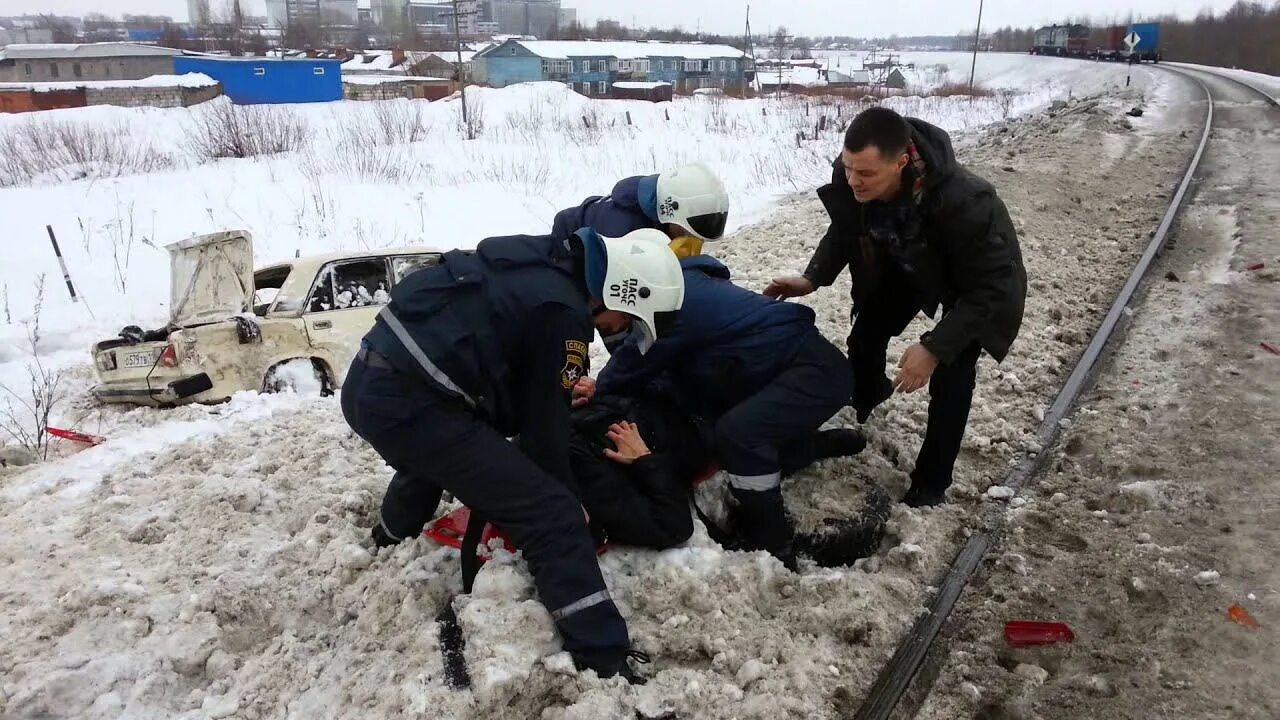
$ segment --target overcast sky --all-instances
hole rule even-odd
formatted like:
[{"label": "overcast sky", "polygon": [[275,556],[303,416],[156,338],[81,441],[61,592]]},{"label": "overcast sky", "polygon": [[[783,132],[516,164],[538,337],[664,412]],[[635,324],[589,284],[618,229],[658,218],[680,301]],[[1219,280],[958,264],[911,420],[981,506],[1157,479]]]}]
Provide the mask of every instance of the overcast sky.
[{"label": "overcast sky", "polygon": [[[951,34],[974,26],[979,0],[751,0],[752,31],[762,33],[783,24],[794,34],[818,35],[885,36],[892,34]],[[604,17],[643,27],[683,25],[684,29],[739,34],[744,28],[746,1],[736,0],[565,0],[564,5],[578,7],[580,19],[588,22]],[[1071,16],[1087,15],[1100,18],[1118,15],[1175,13],[1188,18],[1203,8],[1222,10],[1233,4],[1233,0],[985,0],[983,27],[1042,25]],[[80,15],[93,10],[110,14],[136,13],[164,14],[185,21],[187,4],[185,0],[0,0],[0,15],[46,12]],[[246,13],[263,13],[264,0],[242,0]],[[215,8],[221,0],[211,0]]]}]

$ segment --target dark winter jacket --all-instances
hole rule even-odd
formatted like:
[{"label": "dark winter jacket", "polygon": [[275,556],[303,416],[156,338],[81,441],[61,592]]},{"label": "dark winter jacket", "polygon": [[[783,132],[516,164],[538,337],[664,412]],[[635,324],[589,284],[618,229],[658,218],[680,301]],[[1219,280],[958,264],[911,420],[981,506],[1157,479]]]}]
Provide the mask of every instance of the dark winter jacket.
[{"label": "dark winter jacket", "polygon": [[584,227],[591,227],[602,236],[618,238],[639,229],[662,229],[662,224],[658,221],[656,196],[658,175],[626,177],[617,183],[609,196],[592,196],[578,206],[562,210],[554,217],[552,234],[557,237],[566,237]]},{"label": "dark winter jacket", "polygon": [[729,269],[710,256],[695,256],[681,260],[686,292],[678,318],[643,356],[634,342],[629,341],[617,349],[597,377],[600,394],[632,396],[639,394],[656,378],[664,372],[681,399],[695,413],[712,419],[747,398],[789,365],[803,339],[816,332],[813,310],[803,305],[776,301],[731,283]]},{"label": "dark winter jacket", "polygon": [[485,239],[474,250],[445,252],[440,264],[414,272],[397,285],[364,342],[404,375],[424,382],[467,406],[506,437],[519,436],[521,447],[540,467],[572,486],[567,453],[569,393],[575,381],[588,372],[587,349],[594,335],[585,285],[581,244],[548,236],[516,236]]},{"label": "dark winter jacket", "polygon": [[[589,405],[573,412],[570,442],[570,464],[595,537],[617,543],[662,549],[682,544],[694,530],[688,504],[691,481],[705,470],[712,459],[711,441],[703,427],[676,403],[660,395],[648,394],[639,399],[596,396]],[[613,447],[606,437],[609,425],[624,420],[636,423],[652,453],[626,466],[604,457],[604,449]]]},{"label": "dark winter jacket", "polygon": [[945,311],[935,327],[922,338],[922,343],[945,364],[975,340],[998,361],[1006,356],[1019,331],[1022,320],[1027,280],[1017,236],[1006,208],[991,184],[958,165],[947,132],[921,120],[910,118],[913,144],[924,167],[922,189],[917,198],[912,187],[916,169],[910,164],[904,174],[904,194],[893,202],[858,203],[846,180],[840,159],[835,160],[832,182],[817,191],[832,220],[804,275],[817,286],[830,286],[844,267],[850,267],[854,308],[856,312],[885,277],[902,277],[893,266],[906,270],[920,296],[923,310],[932,318],[940,305]]}]

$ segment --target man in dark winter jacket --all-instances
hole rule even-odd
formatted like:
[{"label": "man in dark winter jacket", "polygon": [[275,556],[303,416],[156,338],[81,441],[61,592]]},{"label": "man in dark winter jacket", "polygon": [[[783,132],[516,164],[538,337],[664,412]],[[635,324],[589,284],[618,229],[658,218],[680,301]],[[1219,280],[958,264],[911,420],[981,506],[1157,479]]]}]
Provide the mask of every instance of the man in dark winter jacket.
[{"label": "man in dark winter jacket", "polygon": [[[637,396],[661,376],[690,411],[712,423],[716,453],[738,503],[738,514],[749,549],[766,549],[794,568],[793,529],[783,507],[779,451],[785,443],[811,434],[851,400],[852,384],[847,360],[814,328],[814,311],[801,305],[776,302],[731,283],[729,269],[709,255],[681,259],[685,283],[685,301],[679,317],[646,355],[630,340],[615,351],[597,379],[599,395]],[[616,332],[606,317],[597,316],[595,324],[603,337]],[[859,432],[845,430],[845,442],[863,444]]]},{"label": "man in dark winter jacket", "polygon": [[627,673],[628,633],[601,575],[582,509],[574,493],[568,458],[569,392],[586,371],[592,312],[639,324],[642,336],[651,341],[682,302],[683,284],[679,264],[661,234],[646,229],[620,239],[603,239],[587,228],[566,238],[523,236],[485,239],[474,251],[449,251],[439,265],[416,271],[396,286],[351,366],[343,386],[342,409],[348,424],[396,470],[372,533],[376,545],[387,546],[418,535],[434,513],[444,488],[506,533],[521,547],[537,588],[578,668],[595,669],[602,676]]},{"label": "man in dark winter jacket", "polygon": [[[777,278],[764,290],[767,296],[783,298],[803,296],[830,285],[847,265],[851,273],[853,307],[856,317],[847,343],[855,388],[853,404],[861,423],[895,390],[909,394],[929,384],[930,399],[928,427],[904,502],[915,507],[944,503],[970,410],[978,357],[983,349],[999,362],[1006,356],[1021,326],[1027,280],[1016,233],[1007,211],[991,184],[958,165],[946,132],[917,118],[905,119],[886,107],[865,110],[851,123],[830,184],[817,191],[832,221],[803,275]],[[887,344],[922,310],[933,318],[940,306],[943,314],[934,327],[903,353],[893,383],[884,376]]]},{"label": "man in dark winter jacket", "polygon": [[[596,397],[590,405],[573,413],[570,441],[570,463],[597,545],[607,542],[662,550],[685,543],[694,531],[690,506],[692,483],[714,466],[713,430],[663,393],[649,392],[637,398]],[[891,502],[878,488],[871,487],[864,512],[857,518],[829,520],[822,531],[796,536],[796,555],[807,556],[823,567],[846,566],[875,552],[883,536]],[[843,442],[843,430],[827,430],[789,442],[779,452],[779,464],[784,477],[823,459],[854,454],[862,447]],[[711,538],[732,549],[741,546],[731,529],[719,528],[705,516]]]}]

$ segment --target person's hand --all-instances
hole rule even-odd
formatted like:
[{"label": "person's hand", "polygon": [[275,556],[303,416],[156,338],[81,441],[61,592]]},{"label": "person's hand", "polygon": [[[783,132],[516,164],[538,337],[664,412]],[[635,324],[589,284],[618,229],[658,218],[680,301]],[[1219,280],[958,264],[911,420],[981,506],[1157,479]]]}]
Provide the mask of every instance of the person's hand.
[{"label": "person's hand", "polygon": [[571,408],[578,408],[588,404],[596,391],[596,383],[594,379],[585,375],[577,381],[571,391]]},{"label": "person's hand", "polygon": [[908,348],[903,354],[898,364],[898,371],[893,383],[895,390],[901,393],[911,393],[925,386],[939,363],[938,358],[922,344],[916,343]]},{"label": "person's hand", "polygon": [[778,277],[772,280],[764,290],[762,294],[769,298],[784,299],[808,295],[816,290],[816,286],[808,279],[800,275]]},{"label": "person's hand", "polygon": [[604,453],[607,458],[622,464],[630,464],[640,458],[650,454],[649,449],[642,438],[636,424],[627,421],[611,424],[606,437],[615,444],[616,450],[605,448]]}]

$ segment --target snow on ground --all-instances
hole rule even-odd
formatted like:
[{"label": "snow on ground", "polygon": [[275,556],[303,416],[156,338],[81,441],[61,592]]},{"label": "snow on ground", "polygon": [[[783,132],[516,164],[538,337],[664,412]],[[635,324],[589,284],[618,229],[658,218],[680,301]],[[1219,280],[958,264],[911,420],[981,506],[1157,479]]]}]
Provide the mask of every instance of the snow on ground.
[{"label": "snow on ground", "polygon": [[[1151,156],[1147,173],[1174,175],[1180,152],[1159,131],[1160,102],[1147,98],[1148,118],[1128,122],[1121,111],[1142,100],[1135,91],[959,138],[964,155],[999,186],[1018,225],[1033,280],[1026,333],[1008,365],[985,364],[953,506],[924,513],[897,508],[885,549],[853,570],[788,573],[765,554],[725,553],[699,532],[687,546],[662,553],[618,549],[601,561],[639,648],[655,653],[654,681],[640,689],[569,673],[545,612],[534,600],[525,565],[506,555],[483,570],[473,595],[458,602],[475,692],[445,690],[433,616],[459,585],[457,552],[418,540],[373,557],[365,539],[390,472],[346,427],[334,399],[243,393],[224,406],[166,411],[91,408],[78,396],[66,406],[85,427],[109,438],[107,444],[26,469],[0,469],[0,608],[0,714],[16,717],[316,717],[499,716],[548,718],[825,716],[847,713],[921,601],[920,587],[946,561],[986,489],[1021,452],[1037,417],[1131,262],[1162,200],[1160,188],[1137,188],[1098,162],[1064,173],[1083,145]],[[56,116],[99,123],[126,123],[180,167],[142,175],[0,189],[0,212],[13,219],[16,257],[0,274],[13,288],[46,271],[49,362],[78,363],[70,380],[77,389],[89,381],[82,348],[127,321],[163,318],[168,273],[163,253],[138,241],[124,284],[110,252],[126,214],[157,244],[232,223],[255,231],[260,262],[318,250],[424,242],[464,246],[494,232],[535,232],[547,226],[553,208],[608,189],[617,176],[707,158],[725,174],[735,202],[736,237],[717,250],[749,288],[802,266],[826,223],[813,195],[781,197],[826,182],[837,133],[795,144],[794,132],[817,121],[818,105],[692,100],[672,104],[598,103],[537,87],[477,94],[486,109],[486,130],[479,141],[459,141],[450,104],[408,104],[433,117],[433,139],[384,150],[400,170],[429,166],[416,180],[363,179],[317,157],[317,146],[340,154],[342,113],[371,112],[351,105],[293,109],[313,128],[311,153],[196,165],[182,132],[193,111],[67,111]],[[900,490],[921,435],[926,397],[895,398],[870,426],[871,448],[857,460],[828,464],[787,483],[788,502],[804,526],[856,510],[867,481]],[[906,98],[897,106],[962,132],[1001,118],[1005,110],[987,101]],[[39,226],[51,219],[66,227],[61,246],[100,320],[63,301]],[[838,343],[847,330],[847,280],[811,298],[823,332]],[[19,373],[25,361],[9,327],[5,371]],[[1057,97],[1040,89],[1025,99],[1027,109]]]}]

